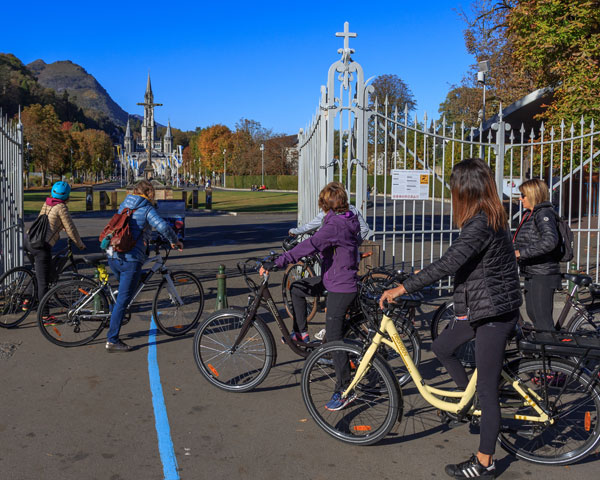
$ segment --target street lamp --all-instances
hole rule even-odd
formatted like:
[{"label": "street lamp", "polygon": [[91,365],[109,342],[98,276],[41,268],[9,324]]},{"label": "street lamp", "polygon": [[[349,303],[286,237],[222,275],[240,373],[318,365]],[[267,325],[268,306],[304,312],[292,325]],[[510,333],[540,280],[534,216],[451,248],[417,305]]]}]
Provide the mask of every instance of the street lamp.
[{"label": "street lamp", "polygon": [[226,149],[223,150],[224,168],[224,178],[223,187],[226,188]]},{"label": "street lamp", "polygon": [[260,147],[262,159],[262,167],[261,172],[262,170],[262,175],[261,186],[262,186],[266,185],[264,183],[264,144],[261,144]]},{"label": "street lamp", "polygon": [[482,118],[482,125],[485,121],[485,114],[486,92],[486,79],[487,75],[486,74],[490,69],[490,61],[488,60],[478,62],[477,82],[483,85],[483,95]]}]

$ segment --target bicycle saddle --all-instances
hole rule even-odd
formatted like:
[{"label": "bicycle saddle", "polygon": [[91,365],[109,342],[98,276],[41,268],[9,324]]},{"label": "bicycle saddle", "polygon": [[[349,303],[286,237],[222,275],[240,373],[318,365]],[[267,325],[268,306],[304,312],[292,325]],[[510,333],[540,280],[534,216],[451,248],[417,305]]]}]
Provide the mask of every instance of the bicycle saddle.
[{"label": "bicycle saddle", "polygon": [[90,254],[92,255],[88,255],[80,257],[80,259],[84,261],[86,263],[92,265],[97,265],[102,263],[106,261],[106,255],[104,254]]},{"label": "bicycle saddle", "polygon": [[563,274],[563,278],[567,280],[568,281],[572,282],[578,286],[585,287],[589,286],[592,282],[592,278],[590,276],[581,274]]}]

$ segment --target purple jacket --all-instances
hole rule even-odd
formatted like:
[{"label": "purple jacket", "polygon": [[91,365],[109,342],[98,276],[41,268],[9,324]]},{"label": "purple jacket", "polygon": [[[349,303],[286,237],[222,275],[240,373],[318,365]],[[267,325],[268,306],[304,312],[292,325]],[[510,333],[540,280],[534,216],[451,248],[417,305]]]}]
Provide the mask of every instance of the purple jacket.
[{"label": "purple jacket", "polygon": [[357,216],[349,211],[339,215],[331,211],[324,218],[322,226],[313,236],[308,238],[290,250],[278,257],[275,263],[281,269],[288,264],[297,262],[303,257],[319,252],[322,258],[322,275],[324,287],[329,291],[339,293],[353,293],[357,291],[358,249],[360,242],[360,225]]}]

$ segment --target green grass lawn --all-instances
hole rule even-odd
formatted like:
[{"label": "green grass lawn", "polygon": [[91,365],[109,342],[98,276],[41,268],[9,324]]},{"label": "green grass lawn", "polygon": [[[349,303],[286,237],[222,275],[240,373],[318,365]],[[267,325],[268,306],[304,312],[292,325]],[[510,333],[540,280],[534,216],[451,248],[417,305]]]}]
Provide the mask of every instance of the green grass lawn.
[{"label": "green grass lawn", "polygon": [[[213,210],[218,210],[238,212],[297,212],[297,193],[268,192],[228,191],[213,190]],[[50,189],[44,190],[26,191],[24,195],[24,206],[25,214],[38,213],[44,201],[50,193]],[[72,212],[85,212],[85,191],[76,191],[71,193],[68,209]],[[205,208],[205,193],[200,191],[198,197],[200,210]],[[94,190],[94,210],[99,210],[99,190]],[[126,191],[118,191],[118,204],[122,202],[126,195]],[[173,194],[174,199],[181,199],[181,192],[176,190]],[[116,206],[109,205],[106,209],[116,209]],[[188,200],[191,195],[188,191]],[[110,198],[112,192],[108,192]]]}]

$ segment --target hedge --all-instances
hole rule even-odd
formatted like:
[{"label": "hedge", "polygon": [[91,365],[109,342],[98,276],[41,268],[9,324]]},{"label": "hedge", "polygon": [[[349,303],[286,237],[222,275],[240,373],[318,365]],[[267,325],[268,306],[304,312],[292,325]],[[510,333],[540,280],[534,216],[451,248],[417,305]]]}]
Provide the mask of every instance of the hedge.
[{"label": "hedge", "polygon": [[[288,190],[297,191],[298,187],[298,181],[297,176],[289,175],[265,175],[264,180],[268,189],[275,190]],[[248,175],[244,176],[227,176],[227,186],[231,188],[239,188],[250,189],[252,185],[261,185],[262,179],[262,175]]]}]

